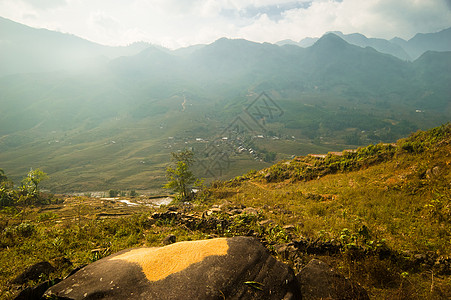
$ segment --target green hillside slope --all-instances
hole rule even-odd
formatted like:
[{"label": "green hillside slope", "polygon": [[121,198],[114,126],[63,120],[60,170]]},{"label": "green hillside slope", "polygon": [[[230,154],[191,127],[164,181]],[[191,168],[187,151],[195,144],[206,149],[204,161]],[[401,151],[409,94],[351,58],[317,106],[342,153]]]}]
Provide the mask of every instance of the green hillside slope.
[{"label": "green hillside slope", "polygon": [[[451,185],[451,125],[448,124],[425,132],[420,131],[394,144],[373,145],[342,153],[332,153],[322,156],[303,156],[280,162],[266,169],[239,177],[209,189],[207,199],[220,207],[251,207],[262,213],[262,219],[272,220],[271,230],[263,231],[276,241],[294,242],[293,246],[312,255],[330,259],[334,265],[369,289],[374,299],[445,299],[451,295]],[[293,265],[302,264],[307,258],[301,255],[297,256],[283,250],[279,255]],[[431,274],[434,274],[435,283],[431,283]]]}]

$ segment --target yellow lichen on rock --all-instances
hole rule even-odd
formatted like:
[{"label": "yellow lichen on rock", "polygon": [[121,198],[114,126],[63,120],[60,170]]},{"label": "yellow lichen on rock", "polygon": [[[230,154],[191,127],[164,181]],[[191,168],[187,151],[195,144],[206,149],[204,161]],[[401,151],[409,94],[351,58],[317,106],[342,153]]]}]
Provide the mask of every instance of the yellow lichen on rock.
[{"label": "yellow lichen on rock", "polygon": [[181,242],[159,248],[144,248],[134,249],[120,255],[111,258],[111,260],[123,260],[132,263],[138,264],[149,281],[156,281],[161,280],[172,274],[179,272],[187,268],[191,265],[202,261],[207,257],[215,255],[220,256],[226,255],[229,247],[226,238],[197,241]]}]

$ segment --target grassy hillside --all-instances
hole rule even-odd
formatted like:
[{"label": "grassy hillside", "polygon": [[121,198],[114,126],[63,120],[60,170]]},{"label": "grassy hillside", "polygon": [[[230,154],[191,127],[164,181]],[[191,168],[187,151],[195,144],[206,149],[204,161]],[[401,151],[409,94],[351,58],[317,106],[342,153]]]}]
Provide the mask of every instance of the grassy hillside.
[{"label": "grassy hillside", "polygon": [[290,214],[272,214],[271,218],[283,224],[301,220],[303,224],[299,229],[301,234],[311,236],[323,230],[325,235],[338,236],[344,227],[354,231],[365,225],[376,239],[385,239],[388,246],[401,251],[405,248],[421,251],[432,251],[445,255],[451,254],[450,228],[451,214],[450,208],[451,192],[449,184],[451,180],[451,125],[447,125],[425,132],[419,132],[406,139],[401,140],[396,144],[384,144],[372,145],[338,155],[331,153],[324,157],[298,157],[293,160],[280,162],[267,169],[232,180],[218,188],[219,193],[229,192],[234,195],[223,199],[251,206],[276,206],[291,212]]},{"label": "grassy hillside", "polygon": [[0,258],[0,296],[9,299],[16,291],[9,282],[27,266],[42,260],[51,261],[57,268],[50,278],[65,276],[74,267],[91,262],[122,249],[139,245],[159,246],[166,235],[175,234],[178,241],[201,239],[220,236],[249,235],[255,236],[275,255],[298,271],[314,256],[326,261],[342,274],[356,281],[367,289],[372,299],[448,299],[451,295],[451,164],[451,125],[447,124],[424,132],[420,131],[394,144],[378,144],[338,153],[313,156],[302,156],[280,162],[266,169],[251,172],[228,181],[217,181],[201,191],[191,204],[175,204],[169,209],[164,206],[157,208],[144,205],[152,200],[144,197],[129,200],[141,205],[129,206],[114,200],[101,200],[87,197],[67,198],[61,203],[37,207],[20,207],[3,209],[1,213]]},{"label": "grassy hillside", "polygon": [[[330,153],[324,157],[298,157],[293,160],[281,162],[267,169],[240,177],[212,189],[212,199],[233,206],[246,205],[262,210],[265,219],[270,219],[280,226],[293,225],[296,238],[307,239],[310,247],[320,244],[332,245],[341,244],[340,249],[342,255],[338,261],[332,258],[333,264],[349,276],[368,288],[376,299],[384,298],[393,299],[444,299],[451,295],[450,261],[451,247],[451,139],[450,124],[424,132],[418,132],[394,145],[372,145],[336,155]],[[448,269],[440,269],[440,259],[447,261]],[[295,266],[298,261],[287,259]]]}]

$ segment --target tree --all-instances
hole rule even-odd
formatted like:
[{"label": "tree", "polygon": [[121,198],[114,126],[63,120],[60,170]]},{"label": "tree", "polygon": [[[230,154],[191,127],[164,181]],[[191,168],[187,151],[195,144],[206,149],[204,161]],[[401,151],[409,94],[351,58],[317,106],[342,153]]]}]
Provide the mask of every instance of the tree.
[{"label": "tree", "polygon": [[8,180],[8,179],[3,170],[1,168],[0,170],[0,183]]},{"label": "tree", "polygon": [[37,196],[39,192],[39,186],[40,182],[48,178],[48,175],[44,172],[38,168],[34,170],[32,169],[28,172],[27,176],[22,180],[22,189],[30,194],[34,196]]},{"label": "tree", "polygon": [[178,193],[179,197],[181,201],[187,200],[190,194],[189,189],[190,185],[195,182],[195,177],[190,168],[194,162],[194,154],[192,151],[185,149],[184,151],[171,153],[174,166],[169,166],[166,171],[166,175],[168,182],[164,186],[164,188],[171,189]]},{"label": "tree", "polygon": [[14,201],[12,196],[13,192],[12,193],[13,184],[11,181],[10,182],[2,169],[0,169],[0,207],[3,206],[8,206],[13,205]]}]

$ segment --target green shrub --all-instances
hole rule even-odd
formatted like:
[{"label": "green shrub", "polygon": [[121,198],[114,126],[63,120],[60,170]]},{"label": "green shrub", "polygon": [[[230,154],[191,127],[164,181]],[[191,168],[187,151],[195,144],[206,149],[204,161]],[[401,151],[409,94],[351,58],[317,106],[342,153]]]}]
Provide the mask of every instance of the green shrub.
[{"label": "green shrub", "polygon": [[407,141],[401,145],[401,149],[409,153],[420,153],[424,151],[424,145],[422,142],[418,141]]},{"label": "green shrub", "polygon": [[36,220],[39,222],[42,222],[54,219],[55,219],[59,216],[55,213],[51,212],[47,212],[39,215]]},{"label": "green shrub", "polygon": [[15,231],[18,236],[26,237],[30,237],[31,236],[36,232],[36,228],[35,225],[29,223],[23,222],[25,223],[20,223],[20,224],[16,226]]},{"label": "green shrub", "polygon": [[119,195],[119,191],[115,190],[109,190],[109,197],[112,198],[117,197]]}]

